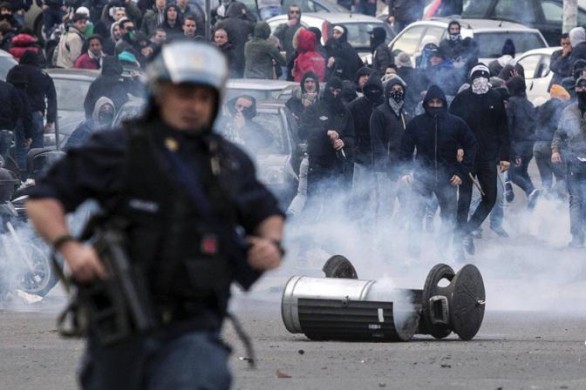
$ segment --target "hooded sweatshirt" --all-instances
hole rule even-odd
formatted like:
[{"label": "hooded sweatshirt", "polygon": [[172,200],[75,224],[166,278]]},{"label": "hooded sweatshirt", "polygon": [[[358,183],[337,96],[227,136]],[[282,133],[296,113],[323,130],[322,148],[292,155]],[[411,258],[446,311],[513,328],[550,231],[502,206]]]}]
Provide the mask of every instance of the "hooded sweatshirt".
[{"label": "hooded sweatshirt", "polygon": [[[291,98],[286,102],[286,106],[290,109],[297,118],[300,118],[305,110],[305,108],[312,104],[315,104],[319,95],[320,86],[318,78],[316,74],[310,71],[305,73],[302,78],[300,82],[300,89],[296,90]],[[307,80],[309,78],[315,80],[316,88],[316,92],[312,94],[308,94],[304,87],[306,78]]]},{"label": "hooded sweatshirt", "polygon": [[372,72],[363,89],[364,95],[351,102],[348,106],[350,112],[354,123],[355,137],[354,157],[356,162],[361,164],[368,165],[372,164],[370,125],[370,119],[374,109],[379,105],[383,103],[383,87],[379,72]]},{"label": "hooded sweatshirt", "polygon": [[404,111],[404,100],[402,106],[397,112],[390,106],[389,99],[393,99],[391,95],[392,86],[401,85],[404,92],[403,96],[405,97],[408,90],[408,87],[400,77],[394,77],[385,84],[384,91],[384,103],[378,106],[373,112],[370,119],[371,144],[375,171],[388,173],[393,180],[397,179],[399,174],[398,167],[399,150],[402,137],[410,120],[410,116]]},{"label": "hooded sweatshirt", "polygon": [[572,51],[569,57],[570,64],[574,64],[577,60],[586,60],[586,32],[583,27],[575,27],[569,32],[569,36],[570,42],[572,46]]},{"label": "hooded sweatshirt", "polygon": [[128,101],[128,95],[123,81],[121,77],[123,68],[119,60],[115,57],[104,57],[101,75],[92,82],[88,90],[84,103],[85,114],[87,119],[91,118],[95,105],[99,98],[104,97],[108,97],[113,101],[115,110],[118,111],[122,105]]},{"label": "hooded sweatshirt", "polygon": [[294,75],[294,81],[299,82],[305,73],[310,71],[316,74],[319,80],[320,81],[324,81],[325,73],[325,59],[315,50],[316,44],[316,37],[311,31],[304,29],[299,29],[297,36],[297,58],[295,59],[293,71]]},{"label": "hooded sweatshirt", "polygon": [[[435,185],[449,185],[449,181],[452,176],[456,175],[462,179],[466,178],[473,168],[476,154],[477,142],[471,130],[462,119],[449,113],[447,107],[447,101],[444,93],[438,86],[432,85],[429,89],[424,99],[425,113],[417,116],[408,124],[402,139],[399,154],[399,159],[402,164],[403,174],[412,169],[416,179]],[[429,109],[428,102],[436,97],[443,102],[443,107],[436,112]],[[457,161],[457,149],[461,147],[464,151],[464,159],[461,163]],[[415,161],[413,161],[413,155],[416,149]]]},{"label": "hooded sweatshirt", "polygon": [[348,43],[347,36],[347,30],[345,26],[339,25],[344,31],[342,35],[337,39],[329,38],[326,44],[326,50],[329,57],[334,57],[336,61],[332,68],[328,68],[328,72],[332,75],[338,77],[343,80],[354,80],[359,69],[365,65],[352,46]]},{"label": "hooded sweatshirt", "polygon": [[511,135],[512,149],[517,156],[526,158],[533,155],[533,145],[535,140],[536,122],[537,114],[533,105],[527,98],[525,80],[519,76],[515,76],[508,81],[507,85],[510,95],[506,109],[508,121],[508,125]]},{"label": "hooded sweatshirt", "polygon": [[[271,43],[268,39],[270,35],[270,26],[265,22],[258,22],[255,27],[253,39],[246,43],[245,48],[245,67],[244,78],[267,79],[275,79],[276,73],[274,66],[287,66],[284,58],[281,54],[276,46]],[[272,62],[275,61],[275,65]]]},{"label": "hooded sweatshirt", "polygon": [[95,104],[91,118],[84,121],[77,126],[68,139],[64,148],[68,149],[72,147],[76,147],[82,145],[91,135],[95,131],[105,128],[100,122],[100,112],[103,106],[107,105],[107,104],[114,107],[112,100],[106,97],[100,97]]}]

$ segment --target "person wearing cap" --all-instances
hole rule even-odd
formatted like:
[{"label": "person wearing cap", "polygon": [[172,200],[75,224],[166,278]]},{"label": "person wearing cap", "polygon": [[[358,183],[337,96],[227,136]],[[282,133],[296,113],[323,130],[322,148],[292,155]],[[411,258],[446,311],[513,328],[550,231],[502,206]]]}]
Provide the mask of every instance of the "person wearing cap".
[{"label": "person wearing cap", "polygon": [[568,246],[575,248],[583,248],[586,244],[586,121],[584,117],[586,110],[586,77],[580,77],[576,80],[575,89],[577,100],[569,105],[562,113],[557,129],[554,134],[551,146],[552,151],[551,160],[554,164],[566,163],[566,170],[567,186],[569,197],[570,221],[570,231],[572,239]]},{"label": "person wearing cap", "polygon": [[56,62],[56,67],[67,68],[73,68],[76,60],[82,54],[82,50],[85,42],[85,30],[88,20],[87,15],[80,13],[75,13],[72,19],[72,24],[66,33],[62,36],[56,49],[57,53]]},{"label": "person wearing cap", "polygon": [[495,204],[497,195],[497,165],[503,173],[510,168],[510,139],[506,112],[503,101],[499,93],[491,89],[489,81],[490,74],[488,67],[483,64],[478,64],[470,71],[470,87],[456,95],[450,106],[450,112],[462,118],[468,125],[476,137],[478,145],[472,176],[482,190],[482,200],[469,219],[473,182],[471,177],[465,177],[459,191],[458,210],[458,228],[462,237],[462,243],[469,254],[474,254],[475,250],[474,242],[471,233],[479,228],[491,211]]},{"label": "person wearing cap", "polygon": [[563,198],[566,191],[565,161],[558,164],[553,164],[551,160],[551,143],[563,111],[570,103],[570,95],[564,88],[557,84],[553,84],[549,91],[550,95],[550,99],[540,106],[536,107],[537,115],[536,125],[537,123],[535,142],[533,149],[533,153],[540,177],[544,194],[544,197],[554,197]]},{"label": "person wearing cap", "polygon": [[206,43],[193,41],[173,41],[163,45],[146,68],[149,95],[146,108],[140,117],[123,123],[120,128],[94,133],[80,148],[73,148],[38,181],[26,203],[27,214],[40,235],[63,256],[76,283],[90,285],[110,277],[94,248],[72,237],[64,215],[74,210],[86,199],[96,199],[101,207],[106,225],[119,221],[127,227],[120,233],[128,243],[126,251],[136,278],[143,281],[144,293],[149,300],[148,331],[141,333],[131,328],[112,345],[94,330],[95,324],[90,322],[86,349],[80,372],[81,387],[87,389],[230,389],[231,375],[228,365],[229,351],[219,337],[229,301],[231,284],[234,280],[247,290],[263,271],[279,267],[284,253],[282,246],[284,216],[271,192],[257,180],[253,163],[244,151],[221,137],[212,126],[219,112],[228,74],[225,58],[216,48]]},{"label": "person wearing cap", "polygon": [[[458,191],[474,168],[474,163],[478,144],[476,138],[467,124],[459,117],[450,113],[446,97],[440,87],[432,85],[428,90],[423,101],[424,113],[413,118],[408,124],[402,136],[398,154],[398,163],[395,171],[402,183],[412,187],[414,217],[410,229],[413,235],[409,242],[409,249],[412,256],[419,257],[422,242],[421,235],[422,225],[428,200],[435,194],[439,204],[442,223],[442,232],[437,250],[440,256],[447,256],[450,242],[454,242],[453,255],[458,261],[460,245],[454,237],[458,198]],[[458,159],[458,148],[463,150],[462,160]]]}]

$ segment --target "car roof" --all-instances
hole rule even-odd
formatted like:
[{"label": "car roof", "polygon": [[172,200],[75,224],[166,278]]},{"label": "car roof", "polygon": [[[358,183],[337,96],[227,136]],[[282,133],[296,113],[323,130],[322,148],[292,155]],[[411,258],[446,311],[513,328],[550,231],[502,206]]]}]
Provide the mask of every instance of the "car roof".
[{"label": "car roof", "polygon": [[422,25],[426,26],[433,25],[447,28],[447,27],[451,21],[455,20],[459,22],[462,29],[471,30],[475,32],[487,31],[512,30],[534,31],[538,33],[538,29],[531,28],[519,23],[504,20],[484,19],[472,19],[450,18],[435,18],[425,21],[421,21],[412,23],[413,26],[418,25]]},{"label": "car roof", "polygon": [[102,73],[98,70],[80,69],[51,68],[49,69],[45,69],[45,72],[53,78],[69,79],[74,80],[93,80],[98,77]]},{"label": "car roof", "polygon": [[[319,13],[302,13],[301,19],[311,19],[324,21],[326,20],[332,24],[339,23],[365,22],[376,23],[385,23],[382,21],[374,17],[366,15],[361,14],[345,13],[327,13],[321,12]],[[269,22],[276,20],[286,20],[288,15],[279,15],[274,17],[267,20]]]},{"label": "car roof", "polygon": [[517,59],[516,57],[517,60],[528,55],[541,54],[552,54],[556,51],[562,49],[562,47],[560,46],[557,46],[553,47],[548,47],[529,50],[523,53]]},{"label": "car roof", "polygon": [[227,83],[227,89],[247,89],[263,91],[277,90],[281,90],[286,88],[292,85],[299,85],[298,83],[290,81],[280,80],[251,79],[229,79]]}]

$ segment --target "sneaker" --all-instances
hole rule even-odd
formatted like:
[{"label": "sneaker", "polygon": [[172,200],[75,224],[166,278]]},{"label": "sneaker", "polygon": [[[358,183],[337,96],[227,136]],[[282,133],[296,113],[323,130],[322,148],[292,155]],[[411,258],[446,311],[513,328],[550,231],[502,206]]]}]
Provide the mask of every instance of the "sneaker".
[{"label": "sneaker", "polygon": [[501,226],[494,226],[496,227],[490,226],[491,230],[496,233],[499,237],[506,238],[510,237],[509,236],[505,229]]},{"label": "sneaker", "polygon": [[509,202],[509,203],[513,201],[515,196],[514,193],[513,189],[512,184],[510,181],[506,181],[504,185],[505,189],[505,191],[504,195],[507,202]]},{"label": "sneaker", "polygon": [[537,189],[534,189],[528,196],[528,206],[526,206],[530,209],[534,209],[541,192]]},{"label": "sneaker", "polygon": [[478,229],[477,229],[472,232],[471,231],[471,236],[476,239],[482,239],[482,229],[480,228]]},{"label": "sneaker", "polygon": [[468,234],[463,239],[463,246],[467,253],[471,255],[473,255],[475,252],[474,237],[473,239],[472,235]]}]

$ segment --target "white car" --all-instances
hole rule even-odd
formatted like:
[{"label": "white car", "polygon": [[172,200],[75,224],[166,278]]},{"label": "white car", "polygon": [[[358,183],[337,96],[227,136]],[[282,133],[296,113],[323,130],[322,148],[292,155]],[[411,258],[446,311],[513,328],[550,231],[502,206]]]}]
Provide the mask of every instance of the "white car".
[{"label": "white car", "polygon": [[549,94],[547,91],[553,75],[553,73],[550,68],[551,57],[554,52],[561,49],[561,47],[547,47],[549,48],[536,49],[525,52],[525,53],[517,58],[517,63],[523,66],[525,72],[525,76],[527,88],[527,95],[530,101],[534,102],[538,98],[542,98],[549,99]]},{"label": "white car", "polygon": [[[512,39],[518,55],[529,50],[548,47],[547,43],[539,30],[527,27],[520,24],[506,21],[496,20],[470,19],[459,19],[462,37],[473,37],[478,46],[479,52],[479,61],[488,65],[491,61],[501,56],[502,47],[506,39]],[[413,66],[415,66],[416,58],[420,56],[423,46],[427,43],[439,44],[447,35],[447,29],[449,22],[453,19],[441,18],[431,20],[415,22],[409,25],[390,42],[389,47],[392,52],[405,51],[411,58]]]}]

